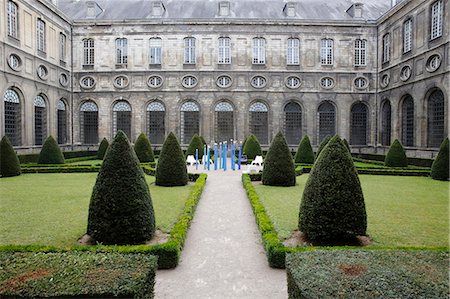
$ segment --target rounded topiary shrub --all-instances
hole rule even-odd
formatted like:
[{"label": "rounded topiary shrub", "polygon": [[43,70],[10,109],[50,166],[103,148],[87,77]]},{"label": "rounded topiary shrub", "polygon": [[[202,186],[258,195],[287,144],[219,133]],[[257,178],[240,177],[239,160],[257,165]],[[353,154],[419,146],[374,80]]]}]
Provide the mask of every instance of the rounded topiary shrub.
[{"label": "rounded topiary shrub", "polygon": [[204,144],[202,140],[199,135],[195,134],[194,134],[186,151],[186,157],[190,155],[191,155],[195,156],[196,150],[197,148],[199,157],[202,157],[204,148]]},{"label": "rounded topiary shrub", "polygon": [[38,158],[38,164],[64,164],[64,157],[62,153],[60,148],[55,140],[52,136],[49,136],[46,140],[42,148]]},{"label": "rounded topiary shrub", "polygon": [[107,139],[105,138],[103,138],[99,146],[97,153],[97,158],[101,160],[103,160],[107,150],[109,146],[109,143]]},{"label": "rounded topiary shrub", "polygon": [[108,150],[94,186],[90,202],[87,233],[96,241],[105,244],[139,244],[151,239],[155,231],[155,220],[152,202],[148,185],[138,159],[128,140],[127,136],[119,130]]},{"label": "rounded topiary shrub", "polygon": [[171,132],[166,139],[163,145],[158,162],[156,170],[156,185],[165,186],[182,186],[187,184],[188,178],[185,158],[175,135]]},{"label": "rounded topiary shrub", "polygon": [[397,138],[392,144],[385,158],[385,165],[391,167],[406,167],[408,166],[408,162],[406,154],[404,149],[400,142],[399,142]]},{"label": "rounded topiary shrub", "polygon": [[21,174],[20,162],[14,150],[12,145],[6,135],[0,140],[0,173],[2,177],[8,177],[17,176]]},{"label": "rounded topiary shrub", "polygon": [[358,176],[351,157],[338,135],[334,136],[319,156],[312,169],[305,187],[300,207],[299,218],[299,230],[303,232],[310,241],[332,245],[354,239],[357,235],[366,235],[367,219],[363,194]]},{"label": "rounded topiary shrub", "polygon": [[315,158],[313,150],[310,141],[309,136],[305,135],[300,142],[296,153],[294,158],[295,162],[296,163],[313,164]]},{"label": "rounded topiary shrub", "polygon": [[319,156],[319,155],[323,149],[328,143],[331,139],[331,136],[327,135],[322,141],[319,146],[316,154],[316,160]]},{"label": "rounded topiary shrub", "polygon": [[262,152],[260,144],[256,136],[252,134],[250,135],[249,135],[245,141],[245,145],[243,149],[244,154],[246,155],[248,159],[255,159],[256,156],[262,156]]},{"label": "rounded topiary shrub", "polygon": [[447,137],[442,143],[440,146],[440,149],[438,154],[435,160],[432,165],[431,172],[431,177],[436,180],[445,180],[443,181],[449,180],[449,140]]},{"label": "rounded topiary shrub", "polygon": [[263,185],[280,186],[294,186],[296,182],[295,168],[290,150],[286,141],[286,140],[281,132],[279,132],[272,141],[266,156],[265,158],[262,177],[262,181]]},{"label": "rounded topiary shrub", "polygon": [[139,160],[139,161],[143,163],[148,162],[154,162],[154,155],[153,151],[152,146],[147,136],[143,133],[141,133],[138,137],[135,143],[134,148],[134,149]]}]

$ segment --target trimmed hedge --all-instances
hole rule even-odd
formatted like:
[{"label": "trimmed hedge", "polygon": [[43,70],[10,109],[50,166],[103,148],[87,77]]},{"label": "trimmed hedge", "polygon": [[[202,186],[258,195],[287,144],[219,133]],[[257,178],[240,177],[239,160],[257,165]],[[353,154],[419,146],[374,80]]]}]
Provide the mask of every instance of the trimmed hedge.
[{"label": "trimmed hedge", "polygon": [[65,252],[74,251],[78,252],[107,253],[115,252],[120,253],[142,253],[158,256],[158,269],[168,269],[175,268],[178,264],[181,253],[188,230],[195,213],[195,211],[206,183],[207,174],[200,174],[188,198],[185,203],[183,211],[171,230],[168,242],[162,244],[149,246],[150,245],[123,245],[119,246],[115,245],[74,246],[67,248],[61,248],[53,246],[37,245],[6,245],[0,246],[0,252]]},{"label": "trimmed hedge", "polygon": [[390,148],[385,158],[385,165],[389,167],[407,167],[408,165],[408,159],[407,159],[405,151],[398,139],[395,139]]},{"label": "trimmed hedge", "polygon": [[337,250],[327,251],[320,250],[316,251],[288,254],[286,263],[289,298],[447,298],[449,289],[448,272],[448,252],[430,251],[412,251],[394,250],[376,251],[348,250]]},{"label": "trimmed hedge", "polygon": [[[97,156],[97,151],[67,151],[62,153],[65,159],[69,159],[85,157],[92,156]],[[36,163],[38,162],[39,154],[25,154],[21,155],[18,155],[19,160],[21,164],[32,163]]]},{"label": "trimmed hedge", "polygon": [[315,159],[314,153],[311,145],[309,137],[305,135],[300,142],[296,153],[294,159],[295,163],[300,163],[313,164]]},{"label": "trimmed hedge", "polygon": [[435,160],[432,165],[431,172],[431,177],[436,180],[441,180],[445,181],[449,180],[449,140],[447,137],[442,143],[440,146],[440,149],[438,154]]},{"label": "trimmed hedge", "polygon": [[155,176],[156,178],[155,184],[161,186],[182,186],[186,185],[188,180],[186,162],[180,146],[176,137],[171,131],[165,141],[159,158]]},{"label": "trimmed hedge", "polygon": [[105,244],[139,244],[151,239],[156,229],[153,205],[148,185],[138,159],[124,132],[119,130],[108,150],[94,186],[90,201],[87,232],[95,241]]},{"label": "trimmed hedge", "polygon": [[194,134],[190,142],[185,154],[186,157],[190,155],[193,155],[195,158],[196,150],[197,148],[198,150],[199,159],[203,156],[204,144],[205,144],[202,140],[200,136],[196,134]]},{"label": "trimmed hedge", "polygon": [[358,174],[379,175],[403,176],[427,176],[431,175],[429,170],[414,169],[409,170],[407,169],[392,169],[386,168],[388,169],[378,168],[357,168],[357,170]]},{"label": "trimmed hedge", "polygon": [[243,148],[243,154],[247,156],[247,159],[255,159],[256,156],[262,156],[262,152],[260,144],[256,136],[252,134],[251,134],[245,139],[245,144]]},{"label": "trimmed hedge", "polygon": [[0,175],[3,177],[8,177],[17,176],[21,174],[21,169],[19,164],[19,160],[7,136],[4,136],[0,142]]},{"label": "trimmed hedge", "polygon": [[151,143],[147,136],[143,133],[141,133],[138,137],[135,143],[134,148],[135,151],[138,158],[141,163],[152,162],[154,162],[154,155]]},{"label": "trimmed hedge", "polygon": [[340,138],[336,134],[328,143],[322,151],[314,165],[305,186],[300,206],[299,219],[299,230],[303,232],[312,243],[318,242],[333,245],[337,243],[350,241],[357,236],[366,234],[367,222],[367,217],[365,207],[364,198],[359,179],[350,154]]},{"label": "trimmed hedge", "polygon": [[296,184],[296,180],[295,167],[293,161],[292,156],[285,138],[281,132],[279,132],[272,141],[265,159],[263,168],[262,181],[263,185],[278,186],[293,186]]},{"label": "trimmed hedge", "polygon": [[82,166],[78,166],[74,165],[76,166],[47,167],[28,167],[22,168],[22,173],[73,173],[94,172],[99,172],[101,167],[102,166],[92,166],[86,165]]},{"label": "trimmed hedge", "polygon": [[155,275],[157,264],[157,257],[145,254],[99,253],[95,254],[79,252],[47,253],[8,253],[2,252],[0,256],[0,297],[27,297],[31,298],[40,297],[60,298],[65,297],[109,297],[154,298]]},{"label": "trimmed hedge", "polygon": [[103,160],[107,150],[108,150],[109,144],[108,140],[105,138],[103,138],[99,146],[97,153],[97,157],[98,159]]},{"label": "trimmed hedge", "polygon": [[43,146],[39,155],[38,162],[40,164],[64,164],[64,157],[59,146],[55,140],[52,136],[49,136],[46,140]]},{"label": "trimmed hedge", "polygon": [[332,137],[328,135],[322,140],[322,141],[319,146],[316,154],[316,159],[318,159],[319,155],[323,149],[328,143],[331,139]]}]

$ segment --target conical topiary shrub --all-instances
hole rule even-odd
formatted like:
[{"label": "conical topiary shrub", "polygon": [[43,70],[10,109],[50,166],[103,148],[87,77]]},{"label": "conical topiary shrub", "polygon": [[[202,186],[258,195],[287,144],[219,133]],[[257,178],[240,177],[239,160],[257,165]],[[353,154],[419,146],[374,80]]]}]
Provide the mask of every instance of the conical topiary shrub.
[{"label": "conical topiary shrub", "polygon": [[343,143],[346,147],[351,154],[351,149],[346,139],[344,137],[343,142]]},{"label": "conical topiary shrub", "polygon": [[[245,147],[246,142],[248,138],[248,136],[245,138],[244,139],[242,145],[242,149],[246,148]],[[244,151],[243,154],[245,154]]]},{"label": "conical topiary shrub", "polygon": [[207,144],[203,136],[199,136],[204,146],[205,145]]},{"label": "conical topiary shrub", "polygon": [[163,145],[158,162],[156,173],[156,185],[165,186],[182,186],[187,184],[188,178],[187,173],[186,162],[179,144],[177,139],[173,133],[171,132],[166,139]]},{"label": "conical topiary shrub", "polygon": [[407,157],[404,149],[400,142],[399,142],[397,138],[392,144],[385,158],[385,165],[391,167],[407,167],[408,165]]},{"label": "conical topiary shrub", "polygon": [[200,158],[201,158],[203,154],[204,144],[202,141],[202,140],[199,135],[195,134],[194,134],[186,151],[186,157],[190,155],[191,155],[195,156],[196,150],[197,149],[198,149],[198,153]]},{"label": "conical topiary shrub", "polygon": [[135,143],[134,148],[134,149],[139,160],[139,161],[143,163],[148,162],[154,162],[154,155],[151,143],[147,137],[144,133],[141,133],[138,137]]},{"label": "conical topiary shrub", "polygon": [[327,135],[322,141],[320,144],[316,154],[316,160],[323,149],[328,143],[331,139],[331,136]]},{"label": "conical topiary shrub", "polygon": [[107,139],[105,138],[103,138],[99,146],[97,153],[97,158],[101,160],[103,160],[107,150],[109,146],[109,143]]},{"label": "conical topiary shrub", "polygon": [[296,164],[297,163],[313,164],[315,158],[313,150],[310,141],[309,136],[305,135],[300,142],[296,153],[294,159]]},{"label": "conical topiary shrub", "polygon": [[105,244],[139,244],[151,239],[155,231],[155,220],[152,202],[148,185],[138,159],[128,140],[127,136],[120,130],[111,144],[97,178],[90,201],[87,234],[98,242]]},{"label": "conical topiary shrub", "polygon": [[357,235],[366,235],[367,219],[363,194],[358,176],[351,157],[338,135],[334,136],[323,150],[313,166],[304,190],[300,207],[299,220],[299,228],[306,236],[312,242],[332,245],[354,239]]},{"label": "conical topiary shrub", "polygon": [[12,145],[6,135],[0,140],[0,173],[2,177],[8,177],[17,176],[21,174],[20,162],[14,150]]},{"label": "conical topiary shrub", "polygon": [[260,144],[256,136],[252,134],[247,137],[247,138],[245,142],[245,145],[243,149],[244,154],[247,155],[248,160],[249,159],[255,159],[256,156],[262,156],[262,152]]},{"label": "conical topiary shrub", "polygon": [[42,148],[38,158],[38,164],[64,164],[64,157],[57,143],[53,137],[49,136],[46,140]]},{"label": "conical topiary shrub", "polygon": [[296,182],[295,168],[290,150],[286,141],[286,140],[281,132],[279,132],[272,141],[264,161],[264,165],[262,177],[262,181],[263,185],[278,186],[294,186]]},{"label": "conical topiary shrub", "polygon": [[432,165],[431,172],[431,177],[436,180],[442,180],[444,181],[449,180],[449,140],[447,137],[442,143],[440,146],[440,149],[438,154],[435,160]]}]

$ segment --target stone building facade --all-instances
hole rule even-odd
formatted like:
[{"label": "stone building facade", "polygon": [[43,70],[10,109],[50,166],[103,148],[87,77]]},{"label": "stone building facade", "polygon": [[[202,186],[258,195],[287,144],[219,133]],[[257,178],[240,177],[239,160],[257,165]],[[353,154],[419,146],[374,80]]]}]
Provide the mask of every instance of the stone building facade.
[{"label": "stone building facade", "polygon": [[[34,61],[34,69],[44,62],[50,70],[48,80],[42,80],[38,75],[13,70],[0,64],[5,75],[0,77],[3,94],[12,88],[23,97],[21,146],[28,148],[36,145],[36,114],[30,100],[41,94],[49,102],[47,132],[57,136],[59,132],[57,106],[62,98],[67,106],[66,143],[72,147],[83,147],[96,144],[104,137],[111,139],[119,128],[124,130],[133,141],[141,131],[147,133],[154,145],[160,145],[169,131],[175,132],[183,145],[187,144],[194,133],[200,133],[207,141],[242,140],[250,133],[255,133],[263,145],[267,145],[278,130],[284,131],[293,149],[303,135],[308,134],[315,146],[327,135],[338,134],[347,139],[355,152],[383,153],[394,138],[403,140],[411,156],[430,157],[436,154],[438,141],[448,135],[448,104],[450,60],[448,26],[448,0],[430,1],[406,0],[394,5],[389,1],[368,0],[357,3],[341,0],[332,2],[305,0],[290,2],[267,0],[250,1],[108,0],[59,0],[54,4],[44,1],[18,1],[1,0],[4,16],[9,3],[16,3],[20,9],[37,11],[34,19],[49,17],[55,28],[48,34],[47,41],[53,48],[45,57],[36,49],[27,53]],[[25,38],[17,45],[8,33],[7,23],[1,26],[3,64],[8,61],[8,47],[17,51],[24,62]],[[56,57],[62,41],[55,39],[60,31],[67,33],[67,60],[64,64]],[[61,73],[67,73],[72,79],[66,87],[57,80]],[[6,131],[5,104],[0,109],[2,120],[1,135]],[[30,33],[35,39],[37,28],[31,27]],[[405,39],[409,41],[405,51]]]}]

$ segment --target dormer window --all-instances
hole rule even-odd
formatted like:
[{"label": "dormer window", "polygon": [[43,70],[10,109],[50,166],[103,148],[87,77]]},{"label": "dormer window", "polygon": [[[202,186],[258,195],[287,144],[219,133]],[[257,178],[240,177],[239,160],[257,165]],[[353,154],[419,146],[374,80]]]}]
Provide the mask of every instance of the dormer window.
[{"label": "dormer window", "polygon": [[219,16],[229,16],[230,12],[230,2],[226,1],[224,2],[220,2],[219,5]]},{"label": "dormer window", "polygon": [[162,16],[164,14],[165,10],[165,8],[162,2],[158,1],[152,3],[152,16]]},{"label": "dormer window", "polygon": [[350,7],[347,11],[347,12],[351,17],[356,18],[362,18],[363,16],[363,4],[361,3],[355,3],[350,6]]},{"label": "dormer window", "polygon": [[86,1],[87,11],[87,15],[86,13],[87,18],[95,18],[103,12],[102,8],[94,1],[88,1],[87,3]]},{"label": "dormer window", "polygon": [[288,17],[295,17],[296,15],[296,3],[292,2],[287,2],[289,3],[286,3],[283,9],[284,14]]}]

